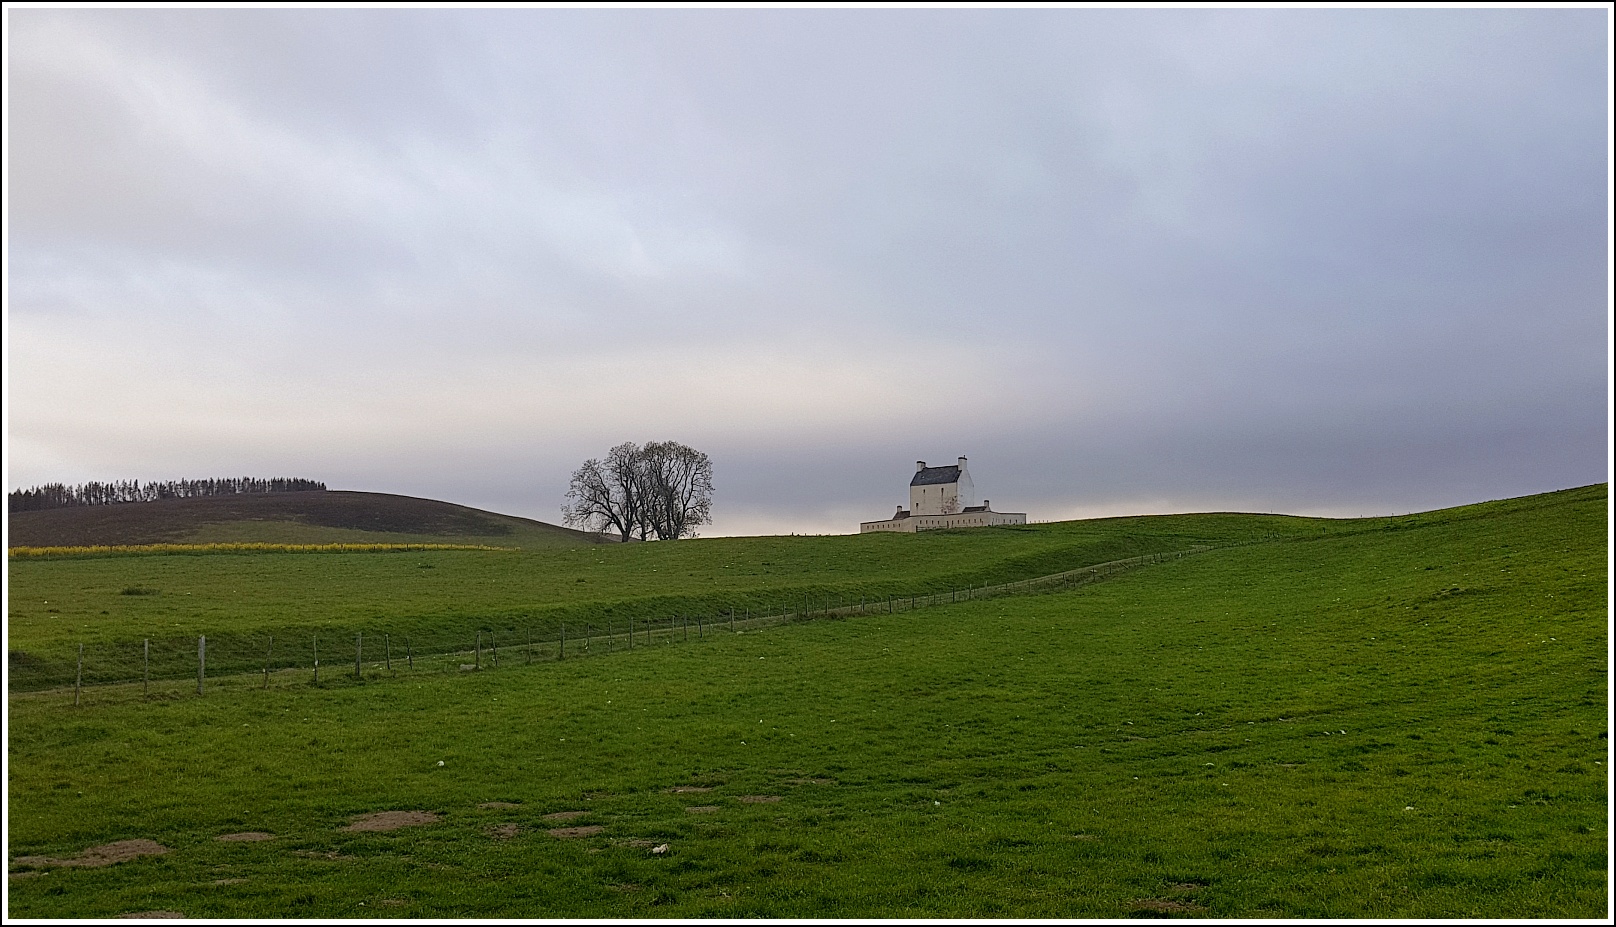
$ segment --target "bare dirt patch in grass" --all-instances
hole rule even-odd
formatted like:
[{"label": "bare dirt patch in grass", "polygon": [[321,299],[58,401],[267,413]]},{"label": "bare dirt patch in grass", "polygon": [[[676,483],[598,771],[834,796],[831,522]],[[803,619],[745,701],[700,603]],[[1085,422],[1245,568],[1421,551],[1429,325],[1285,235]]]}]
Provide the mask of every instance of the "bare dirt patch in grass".
[{"label": "bare dirt patch in grass", "polygon": [[496,839],[509,839],[515,837],[519,831],[519,825],[512,823],[507,823],[490,828],[486,831],[490,836]]},{"label": "bare dirt patch in grass", "polygon": [[517,803],[498,801],[482,802],[476,806],[480,809],[516,809],[522,806]]},{"label": "bare dirt patch in grass", "polygon": [[412,826],[418,826],[436,823],[440,820],[436,813],[421,811],[386,811],[359,816],[341,830],[353,832],[385,832]]},{"label": "bare dirt patch in grass", "polygon": [[295,851],[295,855],[306,858],[315,859],[321,859],[333,861],[349,861],[357,859],[355,856],[341,853],[337,851],[329,851],[323,852],[307,850]]},{"label": "bare dirt patch in grass", "polygon": [[241,884],[249,881],[245,878],[235,877],[237,878],[226,878],[213,880],[212,885],[217,886],[221,886],[237,884]]},{"label": "bare dirt patch in grass", "polygon": [[574,820],[583,817],[587,816],[593,812],[585,810],[577,811],[565,811],[549,813],[543,816],[545,820],[560,821]]},{"label": "bare dirt patch in grass", "polygon": [[90,868],[107,866],[144,856],[166,854],[170,849],[149,839],[133,839],[92,847],[75,857],[60,859],[45,857],[18,857],[12,861],[12,865],[30,868],[63,867],[79,867]]},{"label": "bare dirt patch in grass", "polygon": [[132,912],[115,915],[116,919],[184,919],[185,915],[179,912],[168,910],[156,910],[152,911]]},{"label": "bare dirt patch in grass", "polygon": [[801,777],[797,778],[791,778],[783,780],[784,784],[791,785],[826,785],[835,784],[835,780],[829,778],[811,777]]},{"label": "bare dirt patch in grass", "polygon": [[551,835],[562,839],[575,839],[593,836],[602,832],[605,827],[598,825],[584,826],[552,829],[547,832]]},{"label": "bare dirt patch in grass", "polygon": [[759,795],[751,795],[747,796],[741,796],[738,800],[743,803],[774,803],[782,800],[781,796]]},{"label": "bare dirt patch in grass", "polygon": [[265,832],[241,832],[217,836],[215,840],[226,842],[253,842],[275,840],[275,835]]},{"label": "bare dirt patch in grass", "polygon": [[1176,913],[1188,913],[1206,911],[1205,907],[1194,903],[1155,898],[1136,899],[1130,903],[1130,909],[1134,911],[1169,914]]},{"label": "bare dirt patch in grass", "polygon": [[710,806],[689,806],[685,808],[687,813],[698,814],[712,813],[720,810],[720,806]]},{"label": "bare dirt patch in grass", "polygon": [[668,792],[672,794],[703,793],[714,791],[714,787],[702,786],[678,786],[668,789]]}]

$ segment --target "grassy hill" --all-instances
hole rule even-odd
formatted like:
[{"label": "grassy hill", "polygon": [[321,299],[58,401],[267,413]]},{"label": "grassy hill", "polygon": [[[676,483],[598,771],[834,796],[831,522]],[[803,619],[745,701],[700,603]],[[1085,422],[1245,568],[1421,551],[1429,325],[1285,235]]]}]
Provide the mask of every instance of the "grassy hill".
[{"label": "grassy hill", "polygon": [[524,518],[503,515],[437,501],[389,494],[342,491],[314,491],[216,496],[113,505],[85,506],[8,514],[9,546],[47,547],[96,545],[191,544],[252,542],[294,544],[369,543],[455,543],[529,548],[593,542],[593,535]]},{"label": "grassy hill", "polygon": [[[419,620],[460,621],[455,594],[493,612],[512,604],[599,609],[634,601],[722,602],[808,588],[848,591],[953,584],[1214,541],[1218,548],[1065,591],[730,634],[724,629],[556,663],[509,659],[481,672],[367,665],[362,681],[332,669],[314,686],[306,670],[214,680],[201,698],[190,680],[92,689],[74,709],[71,690],[9,695],[10,917],[86,918],[164,909],[196,917],[1148,917],[1607,918],[1609,824],[1607,486],[1594,487],[1399,518],[1337,521],[1230,515],[1123,519],[913,536],[733,539],[482,554],[154,557],[11,563],[13,638],[58,648],[98,620],[132,631],[162,619],[236,621],[242,632],[284,626],[299,605],[360,615],[362,600],[389,595],[374,621],[413,596]],[[166,563],[161,594],[126,598],[154,611],[98,615],[124,577]],[[151,839],[168,851],[107,867],[56,865],[101,844]],[[351,828],[367,814],[427,811],[423,825],[382,833]]]},{"label": "grassy hill", "polygon": [[277,666],[309,666],[316,633],[331,641],[386,634],[424,650],[469,649],[478,633],[513,640],[555,640],[562,624],[622,627],[626,620],[774,612],[932,594],[1019,580],[1098,563],[1201,546],[1237,544],[1363,529],[1362,523],[1274,516],[1212,515],[1122,518],[1001,529],[821,537],[716,538],[668,543],[542,546],[516,551],[430,551],[403,553],[279,553],[82,557],[9,562],[10,687],[72,683],[79,645],[86,645],[85,678],[96,681],[140,678],[141,641],[151,640],[154,660],[169,654],[192,670],[198,634],[209,637],[212,666],[224,669],[233,653],[255,666],[270,634],[277,638]]}]

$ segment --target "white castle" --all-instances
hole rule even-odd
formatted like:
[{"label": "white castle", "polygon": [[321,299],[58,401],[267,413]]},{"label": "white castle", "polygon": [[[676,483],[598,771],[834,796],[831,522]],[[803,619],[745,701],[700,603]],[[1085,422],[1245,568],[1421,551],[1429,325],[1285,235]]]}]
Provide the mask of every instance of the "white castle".
[{"label": "white castle", "polygon": [[955,466],[928,467],[924,461],[917,461],[915,474],[910,482],[910,510],[899,506],[895,515],[885,520],[860,523],[860,533],[883,531],[910,532],[933,529],[1026,524],[1026,513],[997,513],[992,511],[988,499],[977,505],[974,485],[967,468],[967,458],[959,457]]}]

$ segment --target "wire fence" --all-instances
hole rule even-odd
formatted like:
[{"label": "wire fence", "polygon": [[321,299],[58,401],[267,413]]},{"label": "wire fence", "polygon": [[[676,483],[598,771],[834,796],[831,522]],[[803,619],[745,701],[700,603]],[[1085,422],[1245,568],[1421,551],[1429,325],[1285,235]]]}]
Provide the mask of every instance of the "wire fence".
[{"label": "wire fence", "polygon": [[78,644],[70,653],[8,651],[7,685],[11,693],[71,689],[75,705],[86,687],[139,685],[148,692],[152,684],[194,680],[196,694],[205,694],[210,681],[230,676],[232,685],[255,684],[328,683],[394,673],[457,673],[615,653],[664,644],[704,640],[716,634],[754,631],[795,622],[910,612],[958,602],[1053,591],[1095,582],[1122,572],[1211,550],[1209,545],[1174,552],[1150,554],[1009,582],[904,596],[803,594],[800,601],[780,601],[773,609],[699,607],[661,616],[632,616],[568,622],[507,620],[412,629],[406,633],[377,629],[263,632],[156,638],[109,643]]}]

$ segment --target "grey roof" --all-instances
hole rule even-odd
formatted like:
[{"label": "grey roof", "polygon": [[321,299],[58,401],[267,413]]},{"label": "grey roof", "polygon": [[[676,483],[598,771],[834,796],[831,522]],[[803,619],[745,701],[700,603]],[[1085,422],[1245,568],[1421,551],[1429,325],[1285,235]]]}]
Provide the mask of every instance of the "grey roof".
[{"label": "grey roof", "polygon": [[960,467],[956,465],[937,467],[929,467],[917,471],[911,481],[911,486],[933,485],[957,483],[959,479]]}]

